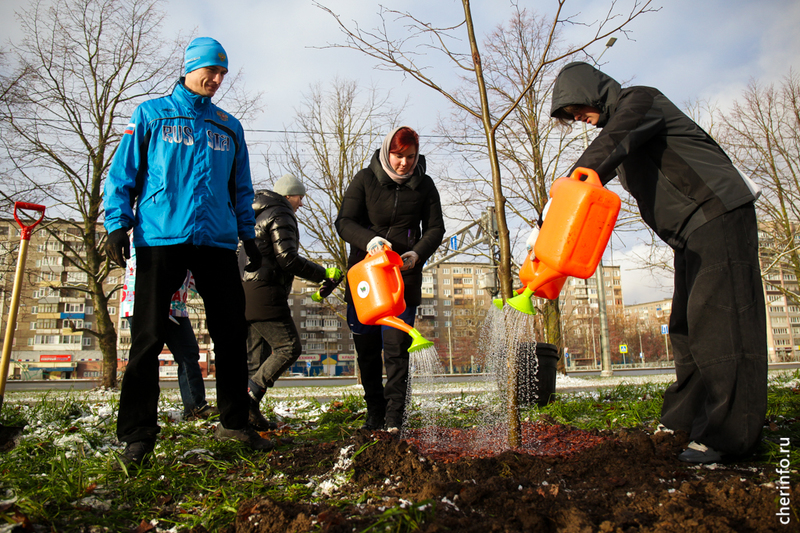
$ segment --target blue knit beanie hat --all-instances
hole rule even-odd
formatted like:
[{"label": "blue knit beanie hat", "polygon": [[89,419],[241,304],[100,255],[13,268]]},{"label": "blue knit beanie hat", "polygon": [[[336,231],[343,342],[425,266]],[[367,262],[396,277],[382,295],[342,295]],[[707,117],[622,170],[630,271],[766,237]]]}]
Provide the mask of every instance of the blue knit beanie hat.
[{"label": "blue knit beanie hat", "polygon": [[224,49],[220,43],[214,39],[209,37],[200,37],[193,40],[186,49],[185,56],[185,74],[206,66],[221,66],[228,69],[228,57]]}]

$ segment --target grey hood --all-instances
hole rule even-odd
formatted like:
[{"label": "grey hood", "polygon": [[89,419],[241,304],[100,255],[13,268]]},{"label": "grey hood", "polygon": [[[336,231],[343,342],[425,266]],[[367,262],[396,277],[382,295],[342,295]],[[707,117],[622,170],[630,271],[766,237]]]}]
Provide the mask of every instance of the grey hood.
[{"label": "grey hood", "polygon": [[594,107],[600,111],[600,118],[596,127],[603,127],[608,121],[612,107],[614,106],[622,89],[620,84],[615,80],[587,63],[579,62],[572,62],[563,67],[559,73],[554,83],[550,115],[557,118],[557,112],[562,108],[569,105],[586,105]]}]

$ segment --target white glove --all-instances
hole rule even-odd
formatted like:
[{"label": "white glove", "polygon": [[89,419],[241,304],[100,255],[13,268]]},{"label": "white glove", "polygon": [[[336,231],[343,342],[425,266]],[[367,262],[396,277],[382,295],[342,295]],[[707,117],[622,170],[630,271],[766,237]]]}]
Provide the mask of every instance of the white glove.
[{"label": "white glove", "polygon": [[543,208],[540,218],[540,227],[543,222],[548,212],[552,202],[552,198],[550,198]]},{"label": "white glove", "polygon": [[535,244],[539,234],[539,229],[538,225],[534,225],[533,229],[532,229],[530,234],[526,241],[526,246],[528,251],[532,253],[531,259],[535,258],[535,254],[533,253]]},{"label": "white glove", "polygon": [[391,244],[386,240],[381,237],[377,236],[370,240],[367,246],[367,251],[369,255],[374,255],[380,252],[383,248],[392,249]]},{"label": "white glove", "polygon": [[400,256],[403,261],[403,266],[399,269],[402,271],[406,270],[413,269],[419,259],[419,257],[417,253],[413,251],[408,251]]}]

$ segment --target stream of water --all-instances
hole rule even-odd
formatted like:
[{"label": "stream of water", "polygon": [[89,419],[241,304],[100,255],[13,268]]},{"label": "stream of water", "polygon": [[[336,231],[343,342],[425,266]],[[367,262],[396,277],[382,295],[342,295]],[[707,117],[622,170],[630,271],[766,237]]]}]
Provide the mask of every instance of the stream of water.
[{"label": "stream of water", "polygon": [[[481,378],[490,392],[480,396],[476,427],[470,433],[472,441],[469,447],[476,451],[485,449],[500,450],[508,448],[509,410],[511,400],[516,393],[521,407],[535,403],[538,395],[538,384],[535,378],[538,371],[538,360],[535,356],[536,344],[534,332],[534,317],[505,306],[502,310],[492,307],[479,331],[479,346],[476,360],[486,371]],[[409,386],[406,413],[408,419],[420,420],[419,439],[427,449],[446,450],[451,446],[443,430],[448,412],[448,400],[444,393],[444,369],[436,349],[431,347],[410,353]],[[463,449],[465,443],[461,442],[457,446]],[[518,357],[509,357],[513,353]]]}]

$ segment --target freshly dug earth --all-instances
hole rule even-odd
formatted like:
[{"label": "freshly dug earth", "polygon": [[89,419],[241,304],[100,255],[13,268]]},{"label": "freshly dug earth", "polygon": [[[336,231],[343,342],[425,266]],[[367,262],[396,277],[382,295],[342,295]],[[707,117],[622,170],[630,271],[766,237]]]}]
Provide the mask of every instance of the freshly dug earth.
[{"label": "freshly dug earth", "polygon": [[[726,465],[694,466],[679,462],[676,456],[687,444],[686,434],[649,433],[642,431],[590,432],[555,424],[539,423],[523,425],[524,442],[533,443],[517,451],[506,451],[493,456],[488,449],[478,453],[455,449],[422,453],[413,434],[404,440],[383,432],[362,431],[346,440],[332,443],[299,444],[289,453],[274,453],[271,462],[275,469],[304,485],[310,478],[330,476],[342,459],[342,449],[351,450],[352,462],[347,464],[344,478],[328,496],[320,493],[313,503],[300,503],[263,498],[249,499],[239,507],[235,523],[226,529],[227,533],[347,532],[362,531],[379,522],[371,531],[472,532],[682,532],[686,531],[723,532],[799,531],[797,479],[791,484],[791,522],[783,526],[776,515],[780,510],[777,465],[742,462]],[[458,431],[451,430],[451,438],[458,442]]]}]

